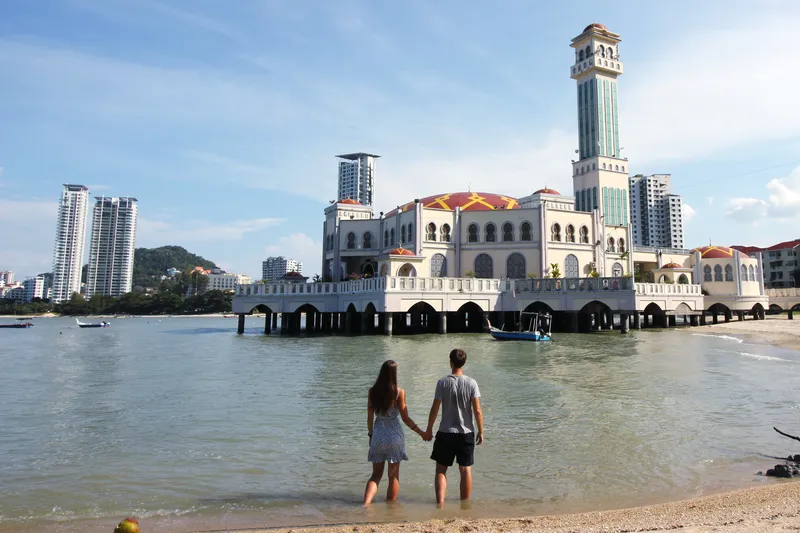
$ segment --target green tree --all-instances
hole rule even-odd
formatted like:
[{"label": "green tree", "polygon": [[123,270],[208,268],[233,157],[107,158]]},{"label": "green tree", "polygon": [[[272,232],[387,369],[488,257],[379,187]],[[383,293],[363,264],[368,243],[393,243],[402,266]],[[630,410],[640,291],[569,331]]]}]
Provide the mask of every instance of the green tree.
[{"label": "green tree", "polygon": [[152,249],[144,248],[135,249],[133,275],[133,286],[137,285],[147,288],[157,288],[161,281],[161,277],[165,275],[168,269],[173,268],[183,271],[199,266],[208,269],[218,268],[216,264],[202,257],[191,253],[182,247],[172,245]]}]

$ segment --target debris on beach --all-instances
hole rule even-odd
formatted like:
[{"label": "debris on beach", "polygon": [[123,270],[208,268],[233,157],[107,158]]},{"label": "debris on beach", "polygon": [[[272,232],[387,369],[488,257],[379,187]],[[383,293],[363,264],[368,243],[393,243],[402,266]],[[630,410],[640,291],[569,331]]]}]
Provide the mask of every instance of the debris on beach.
[{"label": "debris on beach", "polygon": [[[758,472],[758,475],[762,475],[781,478],[791,478],[794,476],[800,476],[800,470],[797,468],[800,467],[800,454],[796,454],[794,455],[790,455],[783,460],[784,464],[777,464],[772,468],[768,469],[766,473]],[[772,428],[781,435],[796,440],[800,441],[800,437],[794,436],[781,431],[774,427]],[[780,459],[779,457],[767,456],[771,458]]]},{"label": "debris on beach", "polygon": [[137,519],[132,517],[128,517],[121,521],[115,528],[113,533],[140,533],[140,529],[139,524]]}]

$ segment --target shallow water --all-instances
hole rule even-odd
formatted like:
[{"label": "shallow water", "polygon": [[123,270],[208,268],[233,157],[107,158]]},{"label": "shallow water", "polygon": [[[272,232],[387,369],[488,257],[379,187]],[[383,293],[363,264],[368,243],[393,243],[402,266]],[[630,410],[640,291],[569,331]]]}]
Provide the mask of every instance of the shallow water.
[{"label": "shallow water", "polygon": [[[481,335],[286,338],[258,335],[262,320],[250,318],[246,335],[237,337],[232,319],[114,319],[111,329],[79,330],[68,319],[38,319],[30,330],[2,330],[0,342],[0,531],[36,531],[56,521],[62,531],[106,531],[127,514],[139,516],[148,533],[227,528],[414,519],[447,516],[489,516],[542,514],[637,505],[772,481],[754,474],[775,464],[760,453],[782,456],[797,452],[791,441],[774,433],[772,426],[795,432],[800,422],[796,385],[800,380],[800,352],[753,344],[703,328],[582,335],[559,334],[553,343],[500,343]],[[433,470],[429,445],[407,430],[409,460],[401,469],[401,502],[387,507],[381,494],[369,510],[358,506],[371,468],[366,461],[366,393],[384,359],[396,359],[412,417],[424,426],[436,380],[448,371],[447,354],[456,345],[468,352],[467,374],[479,380],[486,422],[486,443],[476,451],[473,500],[468,510],[458,503],[457,471],[451,475],[447,506],[441,511],[433,507]]]}]

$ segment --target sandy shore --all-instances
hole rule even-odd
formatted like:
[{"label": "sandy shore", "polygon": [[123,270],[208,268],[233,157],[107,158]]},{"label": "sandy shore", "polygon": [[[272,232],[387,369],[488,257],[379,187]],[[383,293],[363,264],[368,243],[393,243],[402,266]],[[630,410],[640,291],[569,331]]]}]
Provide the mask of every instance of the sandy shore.
[{"label": "sandy shore", "polygon": [[724,334],[745,338],[757,342],[763,342],[791,349],[800,350],[800,316],[792,320],[788,320],[786,313],[779,315],[768,315],[764,321],[756,320],[734,321],[707,326],[703,328],[693,328],[693,330],[701,331],[707,329]]},{"label": "sandy shore", "polygon": [[800,531],[800,485],[797,481],[768,479],[764,486],[663,504],[620,510],[551,516],[537,516],[519,519],[432,520],[416,523],[354,524],[331,527],[293,528],[250,530],[235,533],[300,533],[372,533],[427,532],[434,533],[495,532],[567,533],[612,532],[659,532],[679,530],[685,533],[747,533]]}]

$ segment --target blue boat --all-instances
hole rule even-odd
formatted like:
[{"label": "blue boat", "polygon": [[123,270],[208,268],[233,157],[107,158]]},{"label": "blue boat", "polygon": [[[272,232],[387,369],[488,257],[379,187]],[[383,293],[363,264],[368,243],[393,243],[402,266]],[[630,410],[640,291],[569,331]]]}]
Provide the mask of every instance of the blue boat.
[{"label": "blue boat", "polygon": [[489,330],[492,337],[497,340],[551,341],[551,333],[552,319],[551,315],[545,313],[527,312],[521,312],[519,322],[512,327],[506,328],[505,323],[502,328],[495,328],[489,321]]}]

